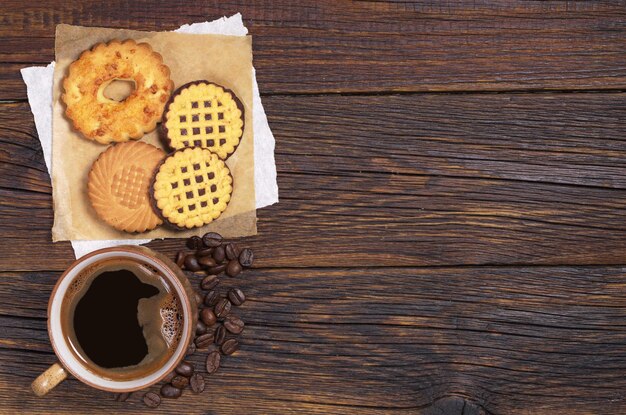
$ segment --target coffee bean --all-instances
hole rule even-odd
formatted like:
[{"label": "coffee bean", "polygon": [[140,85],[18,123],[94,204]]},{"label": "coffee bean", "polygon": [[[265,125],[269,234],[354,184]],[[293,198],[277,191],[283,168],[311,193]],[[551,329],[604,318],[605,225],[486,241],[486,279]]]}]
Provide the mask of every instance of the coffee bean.
[{"label": "coffee bean", "polygon": [[204,300],[204,304],[207,306],[211,307],[215,305],[219,300],[219,293],[215,290],[211,290],[205,295]]},{"label": "coffee bean", "polygon": [[176,388],[180,389],[184,389],[189,383],[189,378],[179,375],[172,379],[171,384],[173,386]]},{"label": "coffee bean", "polygon": [[173,371],[169,373],[164,377],[163,381],[167,383],[171,382],[171,381],[176,375],[175,371]]},{"label": "coffee bean", "polygon": [[231,308],[231,304],[229,300],[225,298],[219,300],[217,304],[215,306],[214,311],[217,318],[224,318],[230,312]]},{"label": "coffee bean", "polygon": [[234,243],[228,243],[225,247],[225,252],[226,256],[229,260],[233,260],[238,258],[240,252],[238,246]]},{"label": "coffee bean", "polygon": [[230,355],[236,352],[239,348],[239,343],[237,340],[233,339],[227,339],[221,347],[221,351],[226,355]]},{"label": "coffee bean", "polygon": [[203,308],[201,312],[200,317],[202,321],[206,326],[210,326],[214,325],[217,321],[216,315],[214,313],[210,308]]},{"label": "coffee bean", "polygon": [[190,271],[199,271],[203,269],[203,268],[198,262],[197,258],[192,254],[188,254],[185,258],[184,260],[184,264],[185,268],[186,269]]},{"label": "coffee bean", "polygon": [[182,390],[178,388],[177,388],[170,384],[164,384],[161,388],[160,393],[164,398],[173,399],[179,398],[182,394]]},{"label": "coffee bean", "polygon": [[217,265],[216,261],[210,256],[203,256],[198,259],[198,263],[205,268],[209,268],[214,267]]},{"label": "coffee bean", "polygon": [[156,408],[160,405],[161,401],[161,399],[159,395],[153,392],[147,392],[143,397],[143,401],[145,405],[151,408]]},{"label": "coffee bean", "polygon": [[186,361],[182,361],[176,368],[175,370],[177,374],[184,376],[189,377],[193,374],[194,370],[194,368],[192,364]]},{"label": "coffee bean", "polygon": [[226,256],[225,251],[223,247],[220,246],[215,248],[212,255],[213,255],[213,257],[217,263],[222,263],[225,259]]},{"label": "coffee bean", "polygon": [[222,241],[222,237],[220,234],[212,232],[208,232],[202,237],[202,241],[206,247],[215,247],[220,246]]},{"label": "coffee bean", "polygon": [[207,331],[207,327],[203,321],[199,320],[198,320],[196,325],[196,329],[195,331],[196,335],[202,335],[206,333]]},{"label": "coffee bean", "polygon": [[214,334],[212,330],[211,332],[204,334],[195,338],[195,344],[199,350],[207,347],[211,344],[214,343]]},{"label": "coffee bean", "polygon": [[185,256],[186,258],[186,253],[183,251],[179,251],[177,254],[176,259],[176,263],[178,267],[182,268],[183,267]]},{"label": "coffee bean", "polygon": [[226,329],[230,332],[234,334],[240,334],[243,330],[245,325],[244,321],[237,316],[233,314],[229,314],[223,324]]},{"label": "coffee bean", "polygon": [[201,248],[196,251],[196,257],[200,258],[203,257],[211,256],[213,251],[213,248]]},{"label": "coffee bean", "polygon": [[115,400],[119,402],[124,402],[130,397],[131,393],[129,392],[125,392],[123,393],[117,393],[115,396]]},{"label": "coffee bean", "polygon": [[215,331],[215,344],[221,346],[224,342],[226,338],[226,330],[223,325],[219,325]]},{"label": "coffee bean", "polygon": [[226,272],[230,277],[236,277],[242,271],[242,267],[238,260],[234,259],[229,262],[227,267]]},{"label": "coffee bean", "polygon": [[248,248],[244,248],[240,253],[239,256],[239,260],[240,264],[244,267],[251,267],[253,263],[254,259],[254,255],[252,250]]},{"label": "coffee bean", "polygon": [[194,297],[197,305],[200,306],[202,304],[203,300],[203,298],[201,294],[196,291],[194,291]]},{"label": "coffee bean", "polygon": [[208,374],[212,374],[216,372],[219,369],[221,357],[219,351],[216,350],[208,354],[206,360],[206,370]]},{"label": "coffee bean", "polygon": [[203,241],[200,237],[196,236],[191,236],[187,241],[186,245],[189,249],[196,250],[202,247],[202,243]]},{"label": "coffee bean", "polygon": [[190,382],[191,389],[195,394],[200,393],[204,391],[205,387],[205,382],[204,378],[201,374],[197,373],[191,377]]},{"label": "coffee bean", "polygon": [[193,342],[191,342],[186,352],[186,356],[190,356],[194,354],[196,352],[197,348],[196,344]]},{"label": "coffee bean", "polygon": [[228,264],[223,264],[213,267],[207,269],[207,272],[210,274],[214,274],[216,275],[221,273],[226,269],[227,265]]},{"label": "coffee bean", "polygon": [[243,292],[243,291],[238,288],[232,288],[228,293],[228,297],[233,305],[238,306],[242,305],[245,302],[246,298]]},{"label": "coffee bean", "polygon": [[204,290],[210,290],[214,288],[219,284],[219,280],[217,276],[215,275],[209,275],[205,277],[204,277],[201,283],[201,288]]}]

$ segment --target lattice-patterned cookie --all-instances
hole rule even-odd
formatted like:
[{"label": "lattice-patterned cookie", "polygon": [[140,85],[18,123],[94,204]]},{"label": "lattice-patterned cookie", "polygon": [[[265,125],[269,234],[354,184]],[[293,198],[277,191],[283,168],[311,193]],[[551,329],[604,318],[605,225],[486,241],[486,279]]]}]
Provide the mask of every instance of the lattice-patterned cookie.
[{"label": "lattice-patterned cookie", "polygon": [[196,81],[184,85],[175,91],[165,108],[162,125],[164,138],[167,146],[174,150],[190,147],[202,147],[210,150],[222,159],[226,159],[234,152],[240,141],[243,134],[244,124],[244,107],[233,92],[219,85],[205,81]]},{"label": "lattice-patterned cookie", "polygon": [[233,180],[229,170],[224,161],[207,149],[196,147],[179,150],[169,155],[155,171],[150,194],[154,205],[165,221],[179,228],[190,228],[199,227],[209,223],[218,218],[226,208],[230,200],[233,189]]},{"label": "lattice-patterned cookie", "polygon": [[95,210],[99,217],[107,223],[117,229],[129,232],[142,232],[155,228],[163,222],[154,211],[149,196],[149,189],[154,170],[166,155],[163,151],[149,144],[142,142],[128,142],[114,145],[101,154],[93,164],[88,177],[88,195]]}]

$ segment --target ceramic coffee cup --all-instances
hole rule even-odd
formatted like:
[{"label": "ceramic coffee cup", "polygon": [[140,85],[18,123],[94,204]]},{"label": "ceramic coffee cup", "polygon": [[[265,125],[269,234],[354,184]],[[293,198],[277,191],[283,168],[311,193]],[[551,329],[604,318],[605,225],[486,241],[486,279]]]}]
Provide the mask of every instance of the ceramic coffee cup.
[{"label": "ceramic coffee cup", "polygon": [[[158,382],[173,370],[183,359],[194,334],[194,330],[197,320],[197,307],[193,290],[187,278],[177,265],[163,255],[144,247],[130,246],[122,246],[98,250],[87,255],[74,262],[60,277],[50,297],[48,308],[48,331],[52,346],[59,361],[51,366],[32,383],[32,388],[36,395],[42,396],[46,394],[71,374],[82,382],[99,389],[112,392],[129,392],[145,388]],[[65,312],[70,291],[92,271],[98,269],[99,264],[118,260],[136,262],[146,266],[162,278],[172,290],[171,294],[179,300],[177,341],[162,361],[145,373],[138,373],[131,378],[123,377],[107,376],[94,362],[81,358],[80,354],[69,339],[67,318],[62,316]],[[115,307],[116,298],[111,298],[111,306]]]}]

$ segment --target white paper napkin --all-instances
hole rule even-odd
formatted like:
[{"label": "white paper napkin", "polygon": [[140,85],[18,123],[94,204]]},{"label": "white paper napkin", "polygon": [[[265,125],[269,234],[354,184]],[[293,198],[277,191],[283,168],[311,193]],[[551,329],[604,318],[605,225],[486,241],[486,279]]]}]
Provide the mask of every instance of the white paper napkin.
[{"label": "white paper napkin", "polygon": [[[257,210],[278,202],[278,188],[276,178],[276,169],[274,155],[275,139],[270,129],[260,96],[255,72],[253,68],[253,124],[255,168],[255,193]],[[45,67],[28,67],[21,70],[22,76],[27,87],[27,95],[43,151],[46,166],[51,177],[52,174],[51,158],[52,146],[52,91],[54,67],[54,61]],[[242,21],[242,14],[238,13],[230,17],[225,17],[209,22],[186,24],[180,27],[176,32],[196,34],[215,34],[239,36],[245,36],[248,32]],[[121,245],[137,245],[147,243],[151,239],[134,239],[132,240],[105,240],[71,241],[76,259],[97,249]]]}]

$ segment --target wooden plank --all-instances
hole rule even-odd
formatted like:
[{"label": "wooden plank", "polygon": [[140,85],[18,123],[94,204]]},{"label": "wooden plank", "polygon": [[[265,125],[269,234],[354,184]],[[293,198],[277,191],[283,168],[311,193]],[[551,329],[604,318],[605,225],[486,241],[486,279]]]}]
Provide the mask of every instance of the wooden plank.
[{"label": "wooden plank", "polygon": [[[259,211],[259,235],[247,241],[258,249],[258,267],[291,266],[331,266],[529,264],[621,264],[626,246],[625,206],[626,186],[624,140],[621,136],[626,122],[620,115],[626,101],[626,94],[561,94],[555,97],[541,94],[434,96],[416,98],[411,96],[360,97],[268,97],[265,101],[276,138],[281,204]],[[68,244],[49,244],[52,219],[50,184],[26,104],[7,104],[0,106],[0,140],[4,146],[0,156],[0,213],[6,219],[2,230],[0,266],[7,270],[64,269],[72,259]],[[182,246],[180,241],[160,241],[151,245],[173,253]],[[34,244],[47,261],[33,261],[26,254]]]},{"label": "wooden plank", "polygon": [[[276,413],[427,413],[434,403],[455,409],[456,401],[437,401],[447,396],[468,397],[469,405],[489,413],[573,413],[624,413],[626,403],[622,397],[626,381],[623,374],[626,357],[626,276],[623,267],[479,267],[420,269],[409,268],[299,269],[250,270],[237,279],[226,279],[227,286],[240,286],[250,299],[237,312],[247,321],[241,352],[229,359],[210,383],[218,391],[197,396],[186,394],[180,401],[162,406],[163,413],[206,413],[206,409],[219,413]],[[109,394],[94,391],[72,380],[45,400],[36,399],[27,391],[29,381],[54,360],[45,329],[45,302],[59,273],[4,273],[0,275],[0,359],[0,397],[7,412],[29,407],[29,413],[50,412],[51,408],[68,411],[80,407],[83,411],[132,413],[143,410],[137,395],[127,404],[114,403]],[[201,357],[198,353],[191,359],[201,368]]]},{"label": "wooden plank", "polygon": [[285,0],[266,2],[225,1],[210,3],[189,0],[179,1],[175,8],[166,2],[121,0],[105,3],[95,0],[82,1],[79,8],[72,0],[57,0],[52,8],[48,0],[29,1],[4,0],[0,6],[0,37],[0,99],[24,99],[26,93],[17,69],[28,64],[46,64],[53,59],[54,29],[58,23],[132,28],[146,30],[172,30],[182,24],[213,19],[240,11],[254,38],[255,64],[262,92],[267,93],[373,92],[382,91],[488,91],[554,89],[617,89],[626,87],[626,59],[623,42],[626,11],[621,3],[609,1],[583,2],[467,1],[385,2],[320,1],[305,5]]}]

